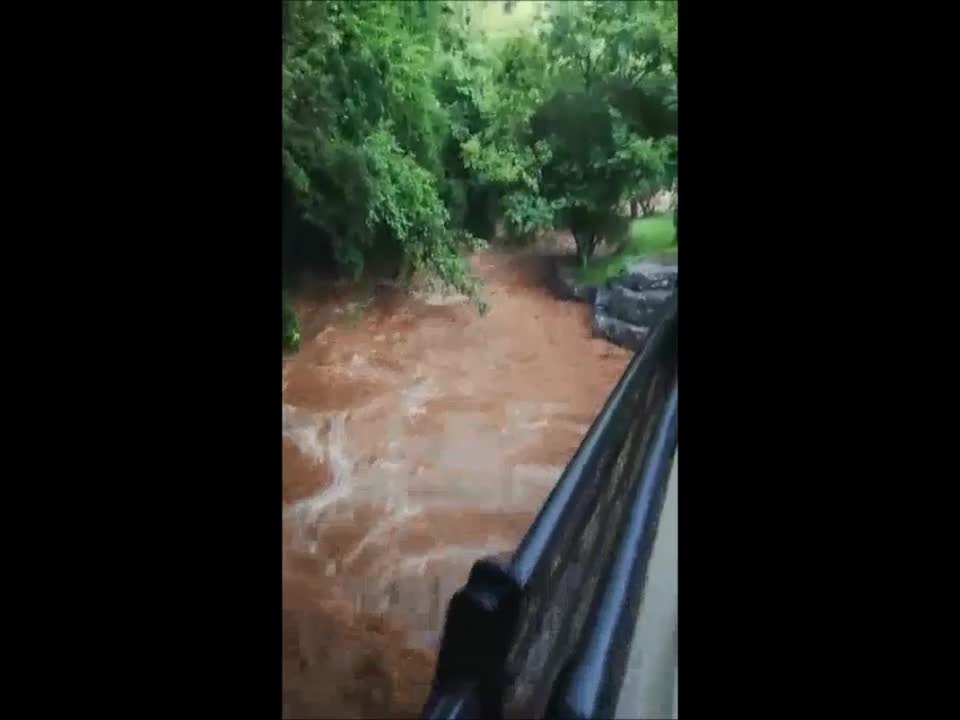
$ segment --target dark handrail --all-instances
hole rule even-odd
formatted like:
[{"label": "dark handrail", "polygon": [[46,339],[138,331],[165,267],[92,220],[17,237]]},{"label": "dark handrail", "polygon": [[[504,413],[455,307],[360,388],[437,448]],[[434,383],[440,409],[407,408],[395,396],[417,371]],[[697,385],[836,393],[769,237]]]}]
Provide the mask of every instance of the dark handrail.
[{"label": "dark handrail", "polygon": [[676,382],[659,421],[654,443],[647,457],[630,506],[630,513],[625,523],[615,557],[602,584],[603,589],[586,625],[591,629],[582,642],[582,650],[565,670],[555,688],[547,714],[551,718],[612,718],[615,712],[633,637],[635,624],[671,467],[672,453],[677,443],[677,419],[678,390]]},{"label": "dark handrail", "polygon": [[[586,487],[581,480],[596,469],[604,447],[623,439],[625,431],[624,423],[635,408],[625,402],[630,391],[649,381],[656,353],[663,350],[664,343],[671,339],[675,344],[676,300],[665,309],[661,319],[642,352],[636,354],[617,384],[529,530],[516,551],[512,565],[519,578],[527,581],[537,566],[542,563],[552,541],[556,542],[558,526],[571,519],[564,514],[572,513],[576,507],[577,494],[585,493]],[[672,330],[673,336],[667,337]]]},{"label": "dark handrail", "polygon": [[423,711],[424,718],[463,718],[542,717],[546,711],[572,717],[609,716],[611,698],[618,694],[625,660],[623,645],[612,642],[616,630],[633,629],[641,585],[662,502],[663,489],[676,446],[677,292],[673,293],[642,351],[632,360],[513,556],[484,559],[473,565],[467,584],[453,595],[448,608],[432,691]]}]

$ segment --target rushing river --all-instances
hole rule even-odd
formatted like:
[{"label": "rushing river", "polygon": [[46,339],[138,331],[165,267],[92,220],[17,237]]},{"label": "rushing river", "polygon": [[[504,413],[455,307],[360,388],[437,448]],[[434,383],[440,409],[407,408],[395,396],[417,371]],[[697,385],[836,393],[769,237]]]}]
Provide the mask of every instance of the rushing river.
[{"label": "rushing river", "polygon": [[628,362],[630,354],[590,335],[588,306],[555,300],[544,287],[544,260],[538,256],[489,252],[474,255],[472,263],[485,282],[490,311],[484,316],[457,298],[404,292],[384,285],[362,296],[340,289],[305,294],[296,302],[303,329],[303,349],[285,362],[283,374],[283,717],[415,717],[428,690],[447,601],[478,557],[514,549]]}]

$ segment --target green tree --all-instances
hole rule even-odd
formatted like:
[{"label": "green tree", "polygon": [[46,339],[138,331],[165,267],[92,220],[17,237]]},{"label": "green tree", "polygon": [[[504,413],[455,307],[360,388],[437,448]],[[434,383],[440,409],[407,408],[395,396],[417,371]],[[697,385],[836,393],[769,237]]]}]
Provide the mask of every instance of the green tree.
[{"label": "green tree", "polygon": [[676,91],[677,25],[676,2],[574,2],[543,4],[543,14],[493,34],[489,8],[504,6],[445,2],[349,2],[304,0],[286,5],[283,72],[283,165],[291,215],[317,231],[295,233],[305,243],[328,246],[339,265],[356,276],[376,265],[407,276],[419,271],[467,293],[477,288],[461,255],[474,236],[491,237],[500,218],[513,238],[526,239],[544,229],[562,225],[573,232],[581,259],[588,259],[602,239],[616,237],[625,225],[619,211],[627,199],[639,198],[643,203],[676,180]]},{"label": "green tree", "polygon": [[332,245],[338,263],[357,277],[372,263],[388,264],[407,276],[419,270],[467,293],[476,287],[459,252],[458,236],[448,227],[448,215],[438,189],[443,170],[441,151],[448,128],[448,118],[435,93],[437,35],[443,10],[437,3],[318,2],[306,0],[288,6],[290,17],[283,71],[283,165],[304,218],[318,228]]},{"label": "green tree", "polygon": [[672,181],[676,166],[676,4],[652,2],[579,2],[564,3],[554,14],[545,41],[556,93],[543,107],[534,121],[535,136],[549,147],[548,158],[541,171],[543,196],[557,212],[558,221],[573,232],[581,262],[587,261],[603,238],[612,238],[624,231],[621,210],[625,201],[638,194],[651,195]]},{"label": "green tree", "polygon": [[493,237],[496,220],[503,218],[508,231],[514,236],[523,237],[552,224],[552,210],[539,195],[539,170],[546,157],[547,146],[534,143],[530,121],[549,94],[546,51],[535,30],[541,19],[534,15],[512,31],[490,34],[474,24],[469,10],[478,8],[479,3],[459,3],[452,7],[442,28],[441,44],[445,52],[437,83],[438,95],[450,118],[450,133],[445,146],[445,197],[454,223],[461,223],[471,231],[484,237]]}]

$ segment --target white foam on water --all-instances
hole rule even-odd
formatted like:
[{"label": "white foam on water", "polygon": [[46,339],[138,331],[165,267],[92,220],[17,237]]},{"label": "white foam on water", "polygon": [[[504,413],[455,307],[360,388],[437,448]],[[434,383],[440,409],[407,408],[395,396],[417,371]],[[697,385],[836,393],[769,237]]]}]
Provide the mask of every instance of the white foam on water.
[{"label": "white foam on water", "polygon": [[325,462],[326,458],[326,451],[323,442],[320,438],[320,434],[319,429],[308,427],[294,427],[284,432],[284,435],[291,439],[301,453],[315,464],[319,464]]},{"label": "white foam on water", "polygon": [[422,378],[417,380],[411,385],[405,388],[401,392],[401,400],[405,415],[409,417],[414,416],[421,415],[426,413],[425,404],[439,395],[438,394],[436,384],[429,378]]},{"label": "white foam on water", "polygon": [[353,378],[353,372],[351,367],[337,363],[332,363],[328,364],[315,364],[310,367],[316,372],[325,373],[329,375],[342,376],[349,378]]},{"label": "white foam on water", "polygon": [[390,473],[396,473],[403,467],[403,463],[387,460],[382,458],[376,460],[373,464],[373,468],[386,471]]},{"label": "white foam on water", "polygon": [[284,516],[303,525],[310,525],[316,522],[327,509],[350,497],[353,493],[354,463],[347,450],[345,424],[346,412],[338,412],[327,416],[327,430],[324,438],[322,428],[316,424],[308,425],[296,425],[284,431],[304,453],[313,457],[324,456],[329,467],[331,476],[331,484],[320,493],[305,498],[291,505]]},{"label": "white foam on water", "polygon": [[[312,366],[314,371],[328,376],[335,376],[339,381],[362,380],[368,380],[380,383],[391,383],[395,381],[396,373],[380,366],[373,364],[365,357],[353,352],[349,359],[340,359],[322,364],[316,364]],[[372,351],[375,356],[376,351]]]},{"label": "white foam on water", "polygon": [[380,520],[343,559],[344,567],[352,564],[366,548],[390,540],[390,533],[411,518],[421,514],[422,509],[418,507],[403,507],[393,513],[389,516]]}]

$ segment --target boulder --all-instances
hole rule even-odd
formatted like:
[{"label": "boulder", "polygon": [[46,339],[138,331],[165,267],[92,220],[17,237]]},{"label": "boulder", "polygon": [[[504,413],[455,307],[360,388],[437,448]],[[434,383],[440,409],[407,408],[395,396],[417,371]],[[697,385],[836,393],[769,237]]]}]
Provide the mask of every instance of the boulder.
[{"label": "boulder", "polygon": [[603,337],[622,347],[636,351],[640,350],[650,331],[650,327],[634,325],[615,318],[601,312],[595,312],[593,319],[593,332],[595,336]]},{"label": "boulder", "polygon": [[646,262],[637,262],[627,265],[625,273],[616,279],[615,284],[634,291],[657,290],[669,290],[677,287],[677,280],[678,270],[677,265],[668,265]]},{"label": "boulder", "polygon": [[610,305],[611,289],[607,284],[596,289],[593,303],[595,312],[601,312],[606,313]]},{"label": "boulder", "polygon": [[596,287],[582,284],[577,281],[577,265],[557,261],[551,276],[551,283],[553,291],[560,299],[592,303],[596,293]]},{"label": "boulder", "polygon": [[669,290],[657,290],[635,291],[615,284],[609,291],[609,298],[606,303],[606,311],[609,315],[632,324],[641,326],[653,324],[660,307],[673,293]]}]

